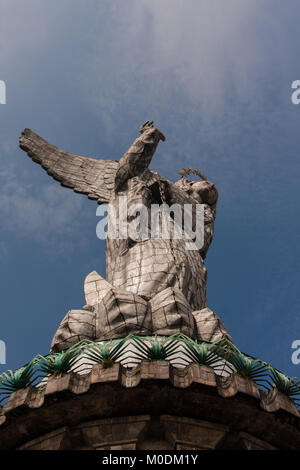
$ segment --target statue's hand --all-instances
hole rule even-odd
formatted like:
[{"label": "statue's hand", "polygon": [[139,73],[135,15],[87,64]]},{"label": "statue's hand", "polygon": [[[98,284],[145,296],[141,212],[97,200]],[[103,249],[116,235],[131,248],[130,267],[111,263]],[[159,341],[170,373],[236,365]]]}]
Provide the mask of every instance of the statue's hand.
[{"label": "statue's hand", "polygon": [[165,137],[162,133],[162,132],[157,129],[155,129],[153,125],[154,123],[154,121],[146,121],[141,125],[139,129],[141,134],[142,134],[147,131],[151,129],[154,129],[157,133],[159,137],[160,140],[165,141]]}]

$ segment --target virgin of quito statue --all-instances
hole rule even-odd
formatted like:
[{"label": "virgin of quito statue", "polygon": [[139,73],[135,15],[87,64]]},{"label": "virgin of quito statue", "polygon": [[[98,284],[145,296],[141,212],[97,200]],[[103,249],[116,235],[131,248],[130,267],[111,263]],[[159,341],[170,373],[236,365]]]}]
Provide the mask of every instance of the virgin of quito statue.
[{"label": "virgin of quito statue", "polygon": [[[51,351],[64,350],[81,340],[86,339],[102,341],[126,336],[131,333],[141,335],[170,335],[180,332],[194,339],[212,342],[226,337],[231,339],[221,320],[207,307],[206,290],[206,269],[203,261],[212,240],[218,195],[215,185],[207,180],[198,170],[186,169],[181,171],[182,178],[173,184],[148,168],[160,140],[165,141],[164,135],[153,126],[153,121],[147,121],[140,128],[141,135],[136,139],[119,161],[89,158],[65,152],[50,144],[29,129],[24,130],[20,138],[20,147],[51,176],[67,187],[84,194],[102,204],[108,204],[108,227],[106,239],[106,279],[93,270],[85,279],[84,286],[86,305],[80,310],[70,310],[63,319],[52,341]],[[190,172],[200,176],[200,181],[192,181],[186,177]],[[197,238],[197,232],[202,233],[201,244]]]}]

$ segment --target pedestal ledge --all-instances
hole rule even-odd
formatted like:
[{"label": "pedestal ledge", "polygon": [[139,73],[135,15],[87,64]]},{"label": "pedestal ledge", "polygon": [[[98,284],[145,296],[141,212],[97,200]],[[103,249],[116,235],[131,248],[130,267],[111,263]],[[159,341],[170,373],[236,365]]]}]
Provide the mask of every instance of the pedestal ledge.
[{"label": "pedestal ledge", "polygon": [[275,390],[271,390],[268,394],[259,390],[253,381],[234,374],[226,379],[216,376],[212,369],[194,364],[182,369],[176,368],[166,361],[149,362],[143,361],[139,367],[128,369],[117,363],[109,370],[95,365],[90,374],[83,376],[72,373],[56,378],[50,378],[44,390],[31,387],[15,392],[0,412],[0,450],[17,449],[204,449],[268,449],[272,448],[293,450],[300,448],[300,424],[299,413],[293,401]]}]

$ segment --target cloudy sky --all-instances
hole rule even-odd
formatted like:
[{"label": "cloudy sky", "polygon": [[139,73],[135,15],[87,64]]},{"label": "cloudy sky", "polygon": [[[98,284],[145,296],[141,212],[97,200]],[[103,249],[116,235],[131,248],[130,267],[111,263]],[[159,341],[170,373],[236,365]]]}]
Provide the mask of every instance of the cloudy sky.
[{"label": "cloudy sky", "polygon": [[220,194],[214,240],[206,260],[208,271],[208,304],[224,321],[240,349],[264,360],[293,376],[300,376],[300,367],[291,363],[291,343],[300,337],[300,250],[299,245],[300,107],[291,103],[291,83],[300,78],[298,17],[300,13],[300,1],[260,0],[84,0],[0,0],[0,79],[5,81],[7,89],[6,105],[0,105],[0,208],[1,228],[0,251],[1,305],[0,339],[7,344],[7,365],[0,365],[0,371],[20,366],[38,353],[47,353],[53,335],[66,311],[84,306],[83,279],[94,269],[105,275],[104,243],[96,238],[96,203],[59,185],[18,148],[18,137],[24,127],[29,127],[56,146],[74,153],[111,159],[119,159],[137,135],[139,124],[152,118],[168,139],[160,145],[150,167],[174,182],[178,177],[177,171],[186,165],[198,168],[217,185]]}]

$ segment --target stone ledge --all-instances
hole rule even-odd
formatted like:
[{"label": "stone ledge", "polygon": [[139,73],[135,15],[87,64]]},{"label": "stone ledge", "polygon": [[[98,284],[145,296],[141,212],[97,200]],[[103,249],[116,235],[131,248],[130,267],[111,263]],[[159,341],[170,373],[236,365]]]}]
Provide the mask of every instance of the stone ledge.
[{"label": "stone ledge", "polygon": [[143,361],[138,367],[132,368],[123,367],[120,363],[115,363],[112,368],[104,369],[99,365],[94,366],[88,375],[78,375],[74,371],[57,378],[50,377],[44,390],[31,387],[14,392],[4,406],[0,408],[0,426],[4,425],[7,415],[22,412],[22,408],[38,408],[42,407],[47,397],[58,396],[63,393],[70,392],[75,395],[87,393],[94,385],[99,384],[119,383],[123,388],[131,388],[138,387],[141,381],[156,380],[168,381],[176,388],[184,389],[195,384],[200,384],[207,387],[213,387],[221,397],[228,398],[241,394],[253,397],[264,411],[271,413],[281,410],[298,418],[300,414],[293,400],[274,389],[267,392],[259,390],[255,382],[250,379],[242,377],[235,373],[227,377],[217,376],[211,368],[193,363],[184,368],[176,368],[167,361]]},{"label": "stone ledge", "polygon": [[[241,385],[246,379],[232,379],[235,385],[227,388],[226,396],[222,396],[219,392],[222,383],[218,384],[211,369],[192,365],[186,371],[173,369],[165,362],[141,364],[141,368],[126,370],[117,364],[113,368],[104,370],[98,367],[94,367],[92,384],[92,374],[85,378],[83,387],[82,380],[74,375],[49,380],[48,390],[38,391],[32,388],[16,392],[5,406],[0,433],[0,450],[25,449],[155,449],[169,448],[159,433],[167,433],[174,449],[217,448],[227,449],[248,448],[271,448],[295,450],[300,448],[300,425],[299,416],[284,409],[289,402],[280,402],[280,409],[275,410],[274,405],[281,397],[274,393],[263,397],[265,401],[275,411],[267,411],[263,409],[255,391],[252,396],[252,387]],[[206,442],[206,437],[212,433],[216,437],[210,436],[211,443]]]}]

